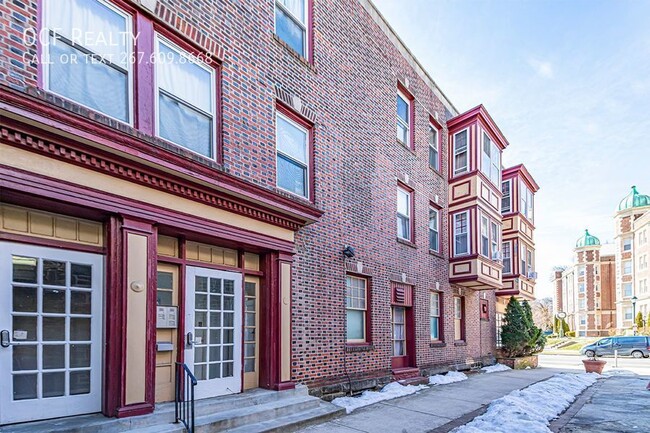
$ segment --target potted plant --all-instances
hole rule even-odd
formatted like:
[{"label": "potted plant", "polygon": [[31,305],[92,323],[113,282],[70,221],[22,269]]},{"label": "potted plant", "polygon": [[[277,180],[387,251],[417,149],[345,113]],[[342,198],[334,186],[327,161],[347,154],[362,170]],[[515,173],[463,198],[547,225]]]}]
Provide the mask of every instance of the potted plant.
[{"label": "potted plant", "polygon": [[534,325],[532,314],[532,310],[527,301],[519,302],[516,298],[511,297],[508,303],[504,317],[504,324],[501,330],[501,339],[502,345],[500,352],[502,356],[497,361],[514,369],[536,368],[538,364],[538,358],[536,354],[543,350],[546,340],[541,329]]},{"label": "potted plant", "polygon": [[601,374],[605,365],[607,362],[603,360],[596,359],[595,353],[587,359],[582,360],[585,368],[586,373],[596,373]]}]

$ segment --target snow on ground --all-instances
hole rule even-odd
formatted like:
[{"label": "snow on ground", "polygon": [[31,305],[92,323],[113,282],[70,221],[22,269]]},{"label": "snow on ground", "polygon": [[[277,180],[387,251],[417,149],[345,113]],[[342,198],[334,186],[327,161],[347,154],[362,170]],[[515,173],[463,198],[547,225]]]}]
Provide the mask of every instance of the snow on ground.
[{"label": "snow on ground", "polygon": [[345,408],[348,414],[358,408],[382,401],[413,394],[423,389],[429,388],[425,385],[412,386],[414,385],[403,386],[397,382],[392,382],[385,386],[379,391],[364,391],[359,397],[340,397],[333,400],[332,403],[338,406]]},{"label": "snow on ground", "polygon": [[429,379],[429,385],[441,385],[467,380],[467,376],[463,373],[454,371],[447,372],[449,373],[430,376]]},{"label": "snow on ground", "polygon": [[454,430],[453,433],[551,433],[549,422],[565,410],[580,392],[595,382],[600,376],[594,373],[584,373],[580,374],[558,374],[543,382],[539,382],[521,390],[516,390],[503,397],[493,401],[489,406],[486,413],[467,424]]},{"label": "snow on ground", "polygon": [[606,370],[601,374],[604,376],[637,376],[637,374],[629,370],[615,368],[611,368],[613,369]]},{"label": "snow on ground", "polygon": [[[352,397],[340,397],[333,400],[332,403],[338,406],[345,408],[348,414],[358,408],[379,402],[413,394],[424,389],[428,389],[428,386],[424,385],[413,386],[413,385],[404,386],[395,381],[385,386],[379,391],[364,391],[360,396]],[[429,385],[442,385],[466,380],[467,376],[463,373],[452,371],[445,374],[429,376]]]},{"label": "snow on ground", "polygon": [[482,368],[481,371],[484,373],[492,373],[506,371],[511,370],[511,368],[505,365],[497,363],[497,364]]}]

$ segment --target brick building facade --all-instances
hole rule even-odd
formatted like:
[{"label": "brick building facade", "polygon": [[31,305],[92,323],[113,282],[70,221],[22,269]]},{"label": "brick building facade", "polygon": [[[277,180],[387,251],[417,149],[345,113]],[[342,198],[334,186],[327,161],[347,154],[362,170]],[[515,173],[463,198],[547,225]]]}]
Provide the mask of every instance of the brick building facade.
[{"label": "brick building facade", "polygon": [[[483,106],[460,114],[368,0],[245,2],[175,1],[168,0],[20,1],[0,2],[0,176],[2,296],[14,296],[0,312],[0,328],[12,331],[0,356],[4,369],[0,424],[92,412],[121,417],[152,412],[155,403],[172,399],[174,361],[187,363],[197,376],[202,397],[261,387],[280,391],[304,383],[317,395],[356,390],[389,381],[493,361],[495,350],[495,290],[502,286],[501,154],[509,144]],[[52,312],[43,298],[66,292],[63,309]],[[62,334],[49,340],[46,323],[59,320]],[[100,33],[128,36],[114,44],[99,41]],[[80,66],[60,60],[75,53],[89,61]],[[83,322],[83,357],[73,335]],[[76,28],[94,34],[88,41],[72,31]],[[54,407],[48,397],[56,397],[63,405]]]}]

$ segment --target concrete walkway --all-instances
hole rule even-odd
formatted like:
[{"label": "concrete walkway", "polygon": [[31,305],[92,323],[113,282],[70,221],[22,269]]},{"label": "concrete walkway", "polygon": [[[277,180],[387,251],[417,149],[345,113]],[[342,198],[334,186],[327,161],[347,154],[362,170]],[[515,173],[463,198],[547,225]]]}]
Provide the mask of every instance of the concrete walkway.
[{"label": "concrete walkway", "polygon": [[600,381],[576,400],[563,416],[551,424],[551,428],[554,432],[567,433],[599,432],[608,433],[650,432],[650,391],[646,389],[650,376],[613,376]]},{"label": "concrete walkway", "polygon": [[532,370],[516,370],[487,374],[478,374],[470,375],[468,380],[451,384],[436,386],[412,395],[382,402],[356,410],[350,414],[325,423],[308,427],[300,431],[306,433],[328,433],[332,432],[351,433],[360,432],[375,433],[395,432],[404,433],[431,432],[442,433],[464,424],[482,413],[490,402],[505,395],[514,390],[524,388],[536,382],[546,379],[563,370],[543,368]]}]

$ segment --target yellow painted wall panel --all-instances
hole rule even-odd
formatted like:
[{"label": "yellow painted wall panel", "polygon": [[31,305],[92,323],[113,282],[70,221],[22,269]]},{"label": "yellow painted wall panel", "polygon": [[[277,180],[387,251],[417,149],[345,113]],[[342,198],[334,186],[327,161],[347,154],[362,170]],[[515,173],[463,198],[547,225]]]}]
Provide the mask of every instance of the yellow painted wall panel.
[{"label": "yellow painted wall panel", "polygon": [[8,231],[24,233],[28,233],[29,219],[28,213],[26,209],[9,206],[2,206],[3,223],[2,228]]},{"label": "yellow painted wall panel", "polygon": [[178,240],[175,238],[162,235],[158,237],[157,243],[158,255],[173,257],[178,257],[178,250],[179,252],[178,244]]},{"label": "yellow painted wall panel", "polygon": [[51,215],[33,212],[34,213],[30,213],[30,230],[33,234],[49,237],[54,237],[54,219]]}]

